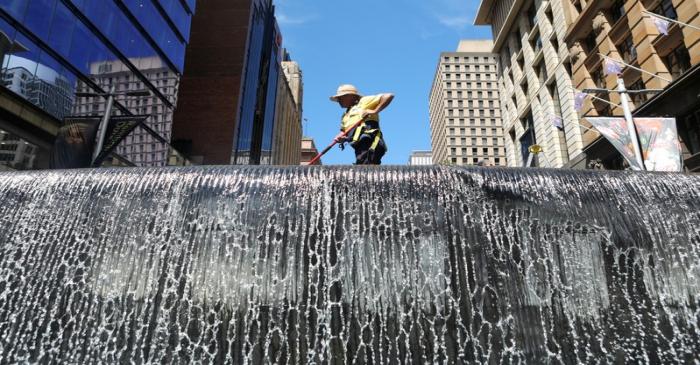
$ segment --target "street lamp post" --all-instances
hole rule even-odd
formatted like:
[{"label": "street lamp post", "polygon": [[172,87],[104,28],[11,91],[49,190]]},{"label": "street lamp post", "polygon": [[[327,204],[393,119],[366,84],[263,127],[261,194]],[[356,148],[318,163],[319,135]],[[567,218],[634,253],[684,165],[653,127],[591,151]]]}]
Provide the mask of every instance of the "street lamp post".
[{"label": "street lamp post", "polygon": [[107,128],[111,115],[114,102],[114,97],[120,95],[139,97],[146,97],[152,94],[147,90],[139,90],[116,93],[116,85],[111,85],[109,93],[101,93],[79,92],[75,94],[78,97],[99,97],[97,96],[107,97],[107,102],[105,112],[99,126],[99,132],[92,158],[92,164],[95,163],[103,147],[106,136]]}]

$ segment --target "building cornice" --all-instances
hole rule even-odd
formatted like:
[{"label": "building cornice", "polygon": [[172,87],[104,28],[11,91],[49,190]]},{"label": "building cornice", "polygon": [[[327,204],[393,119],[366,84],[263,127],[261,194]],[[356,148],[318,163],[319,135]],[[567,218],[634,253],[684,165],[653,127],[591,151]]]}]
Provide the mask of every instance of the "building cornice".
[{"label": "building cornice", "polygon": [[[493,34],[494,38],[493,53],[499,53],[501,48],[506,41],[507,43],[508,36],[510,35],[510,31],[514,23],[519,19],[520,15],[520,11],[523,6],[526,2],[525,0],[515,0],[512,4],[503,23],[496,33]],[[491,21],[490,17],[491,11],[490,11],[497,0],[495,0],[490,7],[489,14],[489,22]],[[486,24],[492,24],[491,22]],[[487,1],[489,0],[482,0]]]},{"label": "building cornice", "polygon": [[497,0],[481,0],[480,4],[477,11],[477,14],[475,18],[474,25],[490,25],[492,10],[493,6]]}]

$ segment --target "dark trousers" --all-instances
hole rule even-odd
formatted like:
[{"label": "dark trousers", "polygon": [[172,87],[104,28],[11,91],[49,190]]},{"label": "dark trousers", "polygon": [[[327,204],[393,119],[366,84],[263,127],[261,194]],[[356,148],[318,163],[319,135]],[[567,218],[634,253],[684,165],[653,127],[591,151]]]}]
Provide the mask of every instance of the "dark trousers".
[{"label": "dark trousers", "polygon": [[387,150],[383,137],[380,137],[380,141],[374,150],[370,149],[373,143],[377,134],[380,133],[378,129],[373,133],[369,134],[363,133],[356,142],[352,143],[352,147],[354,148],[356,157],[355,165],[380,165],[382,157],[383,157]]}]

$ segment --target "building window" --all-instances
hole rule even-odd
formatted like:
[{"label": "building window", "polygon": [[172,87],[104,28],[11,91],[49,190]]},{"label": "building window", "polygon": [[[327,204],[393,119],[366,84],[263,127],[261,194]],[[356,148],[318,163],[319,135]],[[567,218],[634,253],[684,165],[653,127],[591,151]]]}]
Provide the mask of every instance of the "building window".
[{"label": "building window", "polygon": [[556,83],[554,81],[552,84],[548,85],[548,91],[552,99],[554,110],[554,114],[557,116],[561,116],[561,108],[559,95]]},{"label": "building window", "polygon": [[593,50],[597,47],[597,38],[595,32],[591,31],[586,37],[583,41],[584,44],[589,54],[590,55]]},{"label": "building window", "polygon": [[[644,103],[648,99],[648,95],[644,93],[629,93],[630,98],[636,107],[638,107]],[[642,90],[646,88],[642,79],[643,78],[639,78],[627,88],[630,90]]]},{"label": "building window", "polygon": [[536,39],[531,42],[531,48],[533,49],[533,53],[536,54],[542,49],[542,41],[540,35],[538,34],[536,38]]},{"label": "building window", "polygon": [[660,4],[654,9],[654,13],[664,16],[668,18],[676,20],[677,18],[677,14],[675,8],[672,3],[672,0],[661,0]]},{"label": "building window", "polygon": [[545,12],[545,15],[547,18],[550,24],[552,25],[554,24],[553,19],[553,15],[551,5],[550,6]]},{"label": "building window", "polygon": [[[529,112],[526,117],[520,120],[520,121],[525,132],[520,139],[521,151],[521,155],[523,166],[527,162],[530,154],[529,147],[537,143],[535,134],[534,129],[534,125],[531,112]],[[537,166],[537,157],[533,161],[532,166]]]},{"label": "building window", "polygon": [[600,116],[612,116],[612,112],[611,105],[607,103],[605,103],[601,106],[596,108],[597,114]]},{"label": "building window", "polygon": [[532,1],[530,8],[528,10],[527,14],[527,18],[529,22],[529,29],[533,29],[535,26],[537,22],[537,13],[536,2]]},{"label": "building window", "polygon": [[611,24],[614,24],[618,22],[625,14],[625,1],[623,0],[618,0],[610,7]]},{"label": "building window", "polygon": [[607,84],[605,76],[603,72],[602,67],[599,67],[599,68],[591,73],[591,77],[595,84],[598,88],[607,88]]},{"label": "building window", "polygon": [[546,70],[546,66],[545,62],[541,62],[541,63],[538,67],[538,77],[541,83],[545,83],[548,78],[548,75]]},{"label": "building window", "polygon": [[632,64],[636,63],[637,55],[637,51],[633,41],[631,33],[617,47],[622,57],[624,62],[628,64]]},{"label": "building window", "polygon": [[674,80],[676,79],[685,72],[691,67],[690,58],[687,48],[683,44],[663,58],[665,63]]},{"label": "building window", "polygon": [[524,58],[522,54],[521,54],[519,58],[517,60],[518,65],[520,70],[523,70],[524,68]]},{"label": "building window", "polygon": [[679,118],[679,127],[678,129],[681,140],[687,149],[692,155],[700,153],[700,111],[696,111],[686,116]]},{"label": "building window", "polygon": [[556,37],[555,37],[551,39],[550,42],[552,46],[552,47],[557,55],[559,54],[559,43]]}]

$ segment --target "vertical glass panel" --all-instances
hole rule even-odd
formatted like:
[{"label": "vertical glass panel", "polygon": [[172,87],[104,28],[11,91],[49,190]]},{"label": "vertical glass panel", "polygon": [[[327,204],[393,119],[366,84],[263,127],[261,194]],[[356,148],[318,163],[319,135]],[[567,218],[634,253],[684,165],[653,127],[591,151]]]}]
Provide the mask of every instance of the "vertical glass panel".
[{"label": "vertical glass panel", "polygon": [[38,66],[38,62],[40,55],[39,47],[22,35],[18,33],[14,42],[14,51],[10,54],[6,69],[3,76],[4,86],[24,98],[29,100],[32,89],[32,82]]},{"label": "vertical glass panel", "polygon": [[57,0],[30,0],[25,14],[24,21],[21,23],[25,26],[41,39],[45,39],[48,35],[50,25],[54,8]]},{"label": "vertical glass panel", "polygon": [[7,12],[16,19],[19,20],[23,19],[26,9],[28,2],[27,0],[0,0],[0,7]]},{"label": "vertical glass panel", "polygon": [[59,119],[71,115],[73,105],[76,82],[76,77],[63,68],[60,63],[48,54],[42,53],[38,64],[36,73],[31,85],[31,89],[30,100],[45,111]]},{"label": "vertical glass panel", "polygon": [[0,18],[0,59],[2,62],[2,69],[3,75],[7,67],[9,60],[10,55],[22,49],[15,42],[15,38],[16,30],[7,22]]},{"label": "vertical glass panel", "polygon": [[56,6],[48,37],[47,42],[51,48],[61,55],[67,55],[69,54],[72,37],[75,24],[78,20],[73,15],[70,11],[63,3],[59,1]]},{"label": "vertical glass panel", "polygon": [[90,21],[101,29],[112,29],[118,10],[112,1],[97,1],[91,0],[79,5],[79,8],[83,11],[84,15],[88,17]]},{"label": "vertical glass panel", "polygon": [[85,74],[89,75],[97,69],[100,63],[116,61],[116,56],[111,53],[94,35],[83,23],[76,23],[71,44],[70,51],[68,57],[72,64]]},{"label": "vertical glass panel", "polygon": [[39,167],[41,163],[40,159],[48,157],[48,151],[21,138],[7,131],[0,129],[0,171],[7,170],[24,170],[35,169]]},{"label": "vertical glass panel", "polygon": [[183,5],[180,0],[159,0],[161,5],[187,42],[189,40],[189,36],[191,24],[191,16],[188,12]]},{"label": "vertical glass panel", "polygon": [[279,64],[277,58],[278,54],[278,50],[273,44],[269,70],[264,122],[261,145],[261,153],[260,164],[267,165],[271,164],[272,149],[272,140],[275,123],[276,105],[277,85],[279,74]]},{"label": "vertical glass panel", "polygon": [[173,30],[153,4],[152,0],[123,0],[127,7],[149,34],[164,53],[169,57],[171,62],[181,71],[184,63],[184,51],[185,45],[178,39]]},{"label": "vertical glass panel", "polygon": [[71,1],[74,5],[80,9],[83,7],[86,0],[71,0]]},{"label": "vertical glass panel", "polygon": [[254,10],[255,12],[251,26],[248,56],[246,64],[244,90],[242,96],[241,106],[236,144],[234,146],[234,152],[235,160],[231,163],[238,164],[250,164],[250,153],[252,142],[252,137],[255,115],[261,62],[265,29],[265,21],[264,10],[256,6]]},{"label": "vertical glass panel", "polygon": [[188,5],[192,13],[195,13],[196,5],[196,0],[186,0],[186,2]]}]

